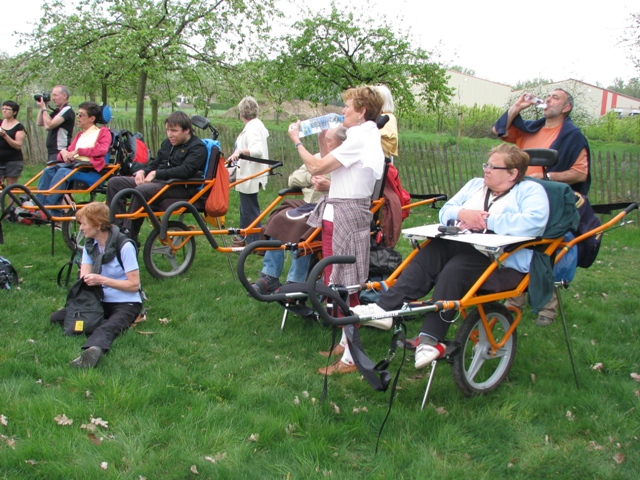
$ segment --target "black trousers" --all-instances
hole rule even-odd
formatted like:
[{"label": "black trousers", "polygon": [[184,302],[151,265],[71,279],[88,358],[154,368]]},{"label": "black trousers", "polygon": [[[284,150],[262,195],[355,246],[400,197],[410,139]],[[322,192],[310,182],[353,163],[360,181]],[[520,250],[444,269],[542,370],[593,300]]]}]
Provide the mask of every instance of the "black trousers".
[{"label": "black trousers", "polygon": [[[127,188],[135,188],[143,197],[147,201],[159,192],[166,184],[164,181],[157,181],[136,185],[134,177],[124,177],[116,176],[109,179],[107,186],[107,194],[106,203],[117,214],[122,214],[127,213],[125,197],[121,197],[116,205],[111,205],[113,197],[120,191]],[[177,185],[170,188],[157,199],[158,202],[166,198],[189,199],[194,195],[194,189],[183,185]],[[145,217],[134,220],[128,220],[116,219],[116,224],[121,227],[129,229],[131,233],[131,238],[136,240]],[[132,213],[143,207],[140,201],[136,196],[132,196],[129,207],[128,212]]]},{"label": "black trousers", "polygon": [[[490,264],[491,259],[475,249],[472,245],[450,240],[444,240],[436,238],[420,251],[409,264],[399,277],[396,282],[386,293],[382,294],[377,304],[383,309],[388,311],[398,309],[406,302],[419,299],[427,295],[433,289],[431,297],[435,300],[457,300],[461,299]],[[442,342],[445,338],[451,321],[455,316],[457,312],[452,310],[445,312],[428,312],[420,330]]]},{"label": "black trousers", "polygon": [[[142,303],[109,303],[103,302],[105,314],[105,319],[100,325],[87,339],[85,343],[81,348],[84,349],[94,346],[98,346],[104,351],[109,349],[113,341],[119,334],[128,329],[140,313],[142,309]],[[63,324],[66,313],[64,308],[53,313],[50,317],[50,323]]]},{"label": "black trousers", "polygon": [[[258,198],[258,193],[251,194],[239,193],[240,207],[240,228],[245,228],[253,222],[261,213]],[[260,234],[246,235],[246,243],[248,244],[253,242],[259,240]],[[260,222],[255,226],[260,227]]]}]

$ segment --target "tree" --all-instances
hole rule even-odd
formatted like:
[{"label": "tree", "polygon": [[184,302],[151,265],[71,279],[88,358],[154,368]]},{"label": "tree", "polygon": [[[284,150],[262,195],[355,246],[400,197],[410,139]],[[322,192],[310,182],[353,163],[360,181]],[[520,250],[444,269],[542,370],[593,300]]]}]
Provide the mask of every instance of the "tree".
[{"label": "tree", "polygon": [[[26,42],[31,45],[30,61],[50,64],[61,61],[67,69],[65,73],[77,72],[75,76],[92,77],[104,87],[109,84],[113,85],[113,75],[126,84],[129,90],[134,90],[137,102],[136,129],[142,129],[145,98],[149,79],[161,79],[168,72],[191,71],[198,62],[213,64],[226,62],[219,44],[224,43],[228,52],[240,52],[253,36],[257,38],[268,32],[267,19],[275,13],[272,0],[77,0],[73,13],[67,14],[69,5],[62,0],[45,0],[43,17],[34,32],[27,36]],[[83,78],[83,83],[89,82],[89,78]],[[106,94],[103,87],[103,101]]]},{"label": "tree", "polygon": [[631,23],[626,30],[626,37],[621,40],[630,47],[630,58],[634,63],[637,70],[640,71],[640,13],[631,14]]},{"label": "tree", "polygon": [[282,37],[286,49],[276,60],[296,70],[294,90],[298,97],[325,103],[340,98],[340,94],[348,88],[364,84],[385,83],[394,94],[396,103],[401,111],[412,111],[418,99],[426,103],[432,110],[442,103],[447,103],[452,92],[447,85],[446,71],[430,59],[430,53],[419,48],[412,48],[409,36],[396,34],[392,26],[384,19],[381,24],[365,14],[357,15],[341,12],[332,4],[330,13],[326,16],[319,14],[297,22],[292,26],[296,32]]},{"label": "tree", "polygon": [[535,78],[531,80],[519,80],[513,88],[515,90],[519,90],[538,89],[548,84],[553,82],[553,80],[540,77],[539,78]]},{"label": "tree", "polygon": [[626,95],[636,98],[640,98],[640,77],[631,78],[626,85],[623,79],[616,77],[612,86],[607,87],[607,89]]}]

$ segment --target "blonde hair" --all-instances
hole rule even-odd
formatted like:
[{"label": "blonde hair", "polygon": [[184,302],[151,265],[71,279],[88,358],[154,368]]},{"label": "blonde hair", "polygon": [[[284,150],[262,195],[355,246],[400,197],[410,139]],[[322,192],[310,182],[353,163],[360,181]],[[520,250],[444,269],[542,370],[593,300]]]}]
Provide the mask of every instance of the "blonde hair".
[{"label": "blonde hair", "polygon": [[76,214],[76,220],[81,223],[85,223],[97,228],[101,231],[109,231],[111,228],[111,224],[109,221],[110,210],[106,204],[98,202],[92,202],[79,210]]},{"label": "blonde hair", "polygon": [[342,96],[344,102],[352,98],[353,102],[353,106],[356,112],[360,113],[365,108],[365,120],[370,121],[375,121],[380,114],[383,103],[383,99],[376,87],[366,86],[359,86],[361,87],[351,88],[345,91]]}]

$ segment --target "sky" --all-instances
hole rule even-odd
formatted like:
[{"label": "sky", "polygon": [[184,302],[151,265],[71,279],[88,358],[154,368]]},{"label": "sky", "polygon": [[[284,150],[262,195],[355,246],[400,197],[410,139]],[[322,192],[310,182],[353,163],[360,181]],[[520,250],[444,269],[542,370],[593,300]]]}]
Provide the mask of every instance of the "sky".
[{"label": "sky", "polygon": [[[445,65],[457,65],[474,71],[476,76],[493,81],[512,85],[520,81],[542,78],[559,81],[571,78],[595,85],[609,86],[617,76],[626,81],[640,75],[629,58],[631,50],[620,43],[626,28],[632,24],[631,13],[640,13],[639,3],[626,0],[608,0],[604,2],[579,2],[575,0],[538,0],[527,2],[491,2],[480,0],[443,0],[436,2],[420,0],[350,0],[338,5],[363,5],[375,15],[385,16],[401,35],[410,34],[420,46],[427,50],[438,52],[438,60]],[[19,53],[15,31],[33,31],[33,23],[42,16],[41,9],[42,0],[3,0],[3,18],[8,19],[0,30],[0,49],[11,55]],[[300,18],[300,11],[288,10],[294,19]],[[306,5],[328,5],[327,0]],[[295,5],[303,5],[302,1],[296,0]]]}]

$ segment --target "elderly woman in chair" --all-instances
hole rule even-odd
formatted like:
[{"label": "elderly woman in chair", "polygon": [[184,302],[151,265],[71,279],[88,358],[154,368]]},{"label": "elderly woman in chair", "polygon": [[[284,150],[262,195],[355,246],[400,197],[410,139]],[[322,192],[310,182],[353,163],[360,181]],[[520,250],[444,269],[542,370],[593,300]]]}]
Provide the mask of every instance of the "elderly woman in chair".
[{"label": "elderly woman in chair", "polygon": [[[543,234],[549,217],[549,203],[545,190],[540,184],[524,178],[529,162],[529,155],[513,145],[504,144],[490,150],[487,164],[483,164],[484,177],[470,180],[439,212],[440,223],[447,224],[451,219],[462,229],[480,232],[491,231],[497,234],[521,236],[538,236]],[[405,302],[418,299],[426,295],[433,288],[432,298],[454,300],[462,298],[493,260],[469,244],[436,238],[420,251],[399,277],[396,283],[374,304],[353,307],[353,312],[358,315],[380,315],[388,311],[399,309]],[[415,356],[415,367],[421,369],[444,355],[445,347],[443,343],[456,310],[427,313],[421,328]],[[513,254],[503,264],[522,273],[528,273],[532,254],[529,250],[524,249]]]}]

